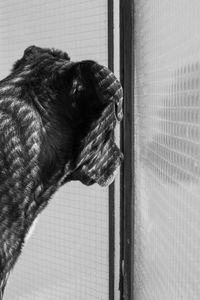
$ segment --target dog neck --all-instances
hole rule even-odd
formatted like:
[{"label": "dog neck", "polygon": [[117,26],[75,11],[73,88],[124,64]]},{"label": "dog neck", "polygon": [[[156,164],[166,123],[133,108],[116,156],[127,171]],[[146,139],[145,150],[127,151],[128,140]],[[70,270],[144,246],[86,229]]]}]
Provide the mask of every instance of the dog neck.
[{"label": "dog neck", "polygon": [[[51,197],[62,184],[65,179],[68,172],[68,165],[66,165],[63,171],[59,171],[52,176],[45,185],[41,184],[33,188],[33,182],[28,182],[29,190],[27,186],[21,194],[25,198],[21,198],[21,202],[15,206],[15,210],[7,211],[7,214],[2,214],[3,210],[5,213],[5,207],[2,208],[0,213],[1,221],[1,229],[0,252],[0,300],[4,299],[3,298],[4,290],[11,270],[16,262],[26,241],[26,237],[32,224],[42,210],[47,206],[48,202]],[[9,199],[5,195],[10,193],[7,190],[7,193],[1,197],[1,203],[7,201],[13,201],[13,199]]]}]

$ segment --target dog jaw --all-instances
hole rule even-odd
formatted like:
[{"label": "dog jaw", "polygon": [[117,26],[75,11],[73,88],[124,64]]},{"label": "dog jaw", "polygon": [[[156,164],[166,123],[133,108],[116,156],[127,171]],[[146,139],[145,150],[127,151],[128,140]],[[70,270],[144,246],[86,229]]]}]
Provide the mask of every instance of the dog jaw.
[{"label": "dog jaw", "polygon": [[104,177],[103,181],[101,177],[97,182],[100,186],[105,187],[109,186],[110,185],[114,182],[115,178],[119,171],[119,165],[114,172],[106,179]]}]

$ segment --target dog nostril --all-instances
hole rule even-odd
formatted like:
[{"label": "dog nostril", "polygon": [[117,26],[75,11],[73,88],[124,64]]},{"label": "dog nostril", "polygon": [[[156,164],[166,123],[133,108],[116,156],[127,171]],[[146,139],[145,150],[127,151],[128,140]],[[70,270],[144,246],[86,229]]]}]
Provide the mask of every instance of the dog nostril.
[{"label": "dog nostril", "polygon": [[120,161],[122,164],[124,160],[124,156],[121,152],[120,154]]}]

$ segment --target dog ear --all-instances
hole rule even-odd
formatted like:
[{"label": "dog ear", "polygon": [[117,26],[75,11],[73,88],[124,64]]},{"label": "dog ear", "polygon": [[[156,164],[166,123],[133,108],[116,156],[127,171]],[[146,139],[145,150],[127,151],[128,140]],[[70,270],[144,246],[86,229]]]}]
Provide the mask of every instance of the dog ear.
[{"label": "dog ear", "polygon": [[113,73],[108,68],[97,63],[93,61],[86,60],[81,62],[74,65],[74,76],[72,82],[72,93],[74,96],[74,107],[81,107],[81,111],[86,110],[91,112],[96,109],[105,107],[109,105],[110,103],[114,103],[115,107],[115,113],[117,121],[121,121],[123,117],[122,106],[123,96],[123,92],[122,87],[120,83]]},{"label": "dog ear", "polygon": [[24,56],[25,58],[31,55],[34,55],[39,52],[38,51],[39,48],[34,45],[33,45],[31,46],[30,46],[24,50]]}]

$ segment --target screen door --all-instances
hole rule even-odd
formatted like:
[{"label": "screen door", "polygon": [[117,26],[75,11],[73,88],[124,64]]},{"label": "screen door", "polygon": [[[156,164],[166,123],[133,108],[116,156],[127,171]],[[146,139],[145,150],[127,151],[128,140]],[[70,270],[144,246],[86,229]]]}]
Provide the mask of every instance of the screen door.
[{"label": "screen door", "polygon": [[[101,188],[97,185],[86,187],[79,183],[70,183],[60,189],[51,200],[47,208],[42,212],[33,235],[26,245],[9,279],[5,293],[5,300],[53,300],[58,299],[69,300],[92,300],[97,299],[106,300],[109,296],[109,259],[109,241],[108,188]],[[57,48],[67,52],[73,61],[85,59],[91,59],[108,66],[108,39],[107,0],[58,0],[46,0],[42,1],[34,0],[2,0],[0,4],[0,60],[1,66],[0,75],[1,79],[8,75],[13,63],[22,56],[25,48],[31,45]]]}]

